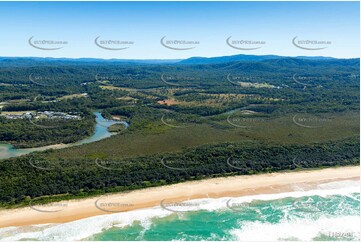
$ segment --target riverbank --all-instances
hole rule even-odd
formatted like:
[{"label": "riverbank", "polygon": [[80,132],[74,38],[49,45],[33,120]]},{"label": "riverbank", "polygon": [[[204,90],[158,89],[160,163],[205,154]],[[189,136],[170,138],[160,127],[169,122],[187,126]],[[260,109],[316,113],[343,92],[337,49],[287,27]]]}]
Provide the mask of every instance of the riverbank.
[{"label": "riverbank", "polygon": [[83,139],[79,141],[73,143],[63,144],[57,144],[40,147],[30,148],[16,148],[10,144],[0,144],[0,159],[5,159],[19,156],[28,154],[32,152],[39,151],[44,151],[50,149],[61,149],[69,147],[76,146],[93,142],[101,140],[109,137],[123,130],[120,128],[116,130],[118,132],[109,132],[108,128],[116,124],[123,125],[125,130],[130,125],[124,121],[117,121],[104,119],[100,112],[93,112],[96,117],[96,121],[95,130],[93,134],[89,137]]},{"label": "riverbank", "polygon": [[350,167],[330,168],[325,169],[275,173],[207,179],[198,181],[193,181],[159,187],[138,190],[125,193],[120,193],[89,198],[78,200],[65,201],[46,205],[35,205],[25,208],[5,210],[0,211],[0,227],[19,226],[54,223],[64,223],[103,214],[111,214],[117,212],[122,212],[158,206],[162,206],[166,207],[169,204],[194,199],[205,198],[236,197],[261,194],[272,194],[300,190],[309,190],[321,183],[346,180],[359,180],[360,176],[360,170],[359,166],[354,166]]}]

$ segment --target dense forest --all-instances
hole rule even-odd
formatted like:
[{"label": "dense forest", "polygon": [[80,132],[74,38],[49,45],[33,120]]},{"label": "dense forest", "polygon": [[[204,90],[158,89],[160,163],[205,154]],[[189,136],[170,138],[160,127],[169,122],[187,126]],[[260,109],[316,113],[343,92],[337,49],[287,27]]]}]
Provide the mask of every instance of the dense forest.
[{"label": "dense forest", "polygon": [[226,143],[210,146],[209,145],[187,150],[181,153],[170,153],[130,159],[86,159],[79,157],[72,159],[45,160],[41,154],[28,155],[15,160],[11,159],[0,162],[0,199],[2,206],[11,207],[17,204],[26,205],[32,198],[37,202],[43,202],[39,198],[44,196],[45,201],[54,201],[46,195],[63,195],[54,197],[53,199],[73,198],[110,192],[114,192],[174,183],[190,180],[221,176],[252,174],[263,172],[273,172],[287,170],[352,165],[359,164],[359,139],[348,139],[337,142],[310,145],[274,146],[263,144]]},{"label": "dense forest", "polygon": [[[194,58],[177,62],[166,61],[162,62],[112,61],[85,59],[76,60],[37,58],[0,58],[0,144],[12,144],[16,147],[35,147],[63,143],[72,143],[89,136],[94,132],[95,118],[93,111],[100,111],[106,119],[126,120],[130,125],[126,131],[92,144],[58,150],[48,150],[13,158],[0,160],[0,204],[5,207],[24,206],[30,201],[47,202],[53,199],[65,199],[174,183],[208,177],[249,174],[287,170],[359,164],[359,100],[360,92],[359,59],[307,58],[237,56],[211,59]],[[29,112],[60,112],[80,115],[80,120],[33,119],[9,119],[7,115]]]}]

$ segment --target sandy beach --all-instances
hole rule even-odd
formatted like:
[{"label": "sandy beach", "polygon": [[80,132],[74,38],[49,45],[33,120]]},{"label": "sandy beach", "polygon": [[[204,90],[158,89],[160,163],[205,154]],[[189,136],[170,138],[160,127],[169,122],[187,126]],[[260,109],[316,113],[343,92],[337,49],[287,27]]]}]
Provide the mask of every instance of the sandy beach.
[{"label": "sandy beach", "polygon": [[198,181],[194,181],[159,187],[138,190],[77,200],[64,201],[46,205],[31,205],[24,208],[5,210],[0,210],[0,227],[21,226],[38,224],[59,223],[67,222],[98,215],[107,214],[157,206],[161,204],[179,202],[191,199],[204,198],[235,197],[260,194],[269,194],[299,190],[306,190],[311,189],[318,184],[326,182],[345,180],[359,180],[360,176],[360,166],[353,166],[351,167],[330,168],[319,170],[312,170],[292,172],[272,173],[256,175],[239,176],[220,178],[207,179]]}]

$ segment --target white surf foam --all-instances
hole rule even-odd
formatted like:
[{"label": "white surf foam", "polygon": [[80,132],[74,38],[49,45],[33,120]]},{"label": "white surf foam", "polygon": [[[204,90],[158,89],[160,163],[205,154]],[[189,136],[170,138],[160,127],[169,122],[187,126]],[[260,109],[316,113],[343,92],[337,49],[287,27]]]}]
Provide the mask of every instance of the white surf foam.
[{"label": "white surf foam", "polygon": [[298,198],[308,196],[316,196],[325,197],[333,195],[338,195],[345,196],[349,195],[353,193],[360,193],[360,181],[353,181],[343,181],[326,183],[318,185],[317,187],[311,190],[303,191],[302,190],[290,192],[270,194],[266,194],[247,196],[236,198],[232,198],[232,202],[242,203],[242,202],[246,203],[251,202],[255,200],[259,200],[266,201],[281,199],[289,197],[290,198]]},{"label": "white surf foam", "polygon": [[320,236],[323,236],[323,239],[341,241],[348,239],[355,240],[359,240],[360,236],[360,216],[341,216],[343,217],[329,218],[324,217],[317,220],[305,219],[300,219],[289,221],[284,220],[276,224],[257,222],[247,222],[242,225],[240,224],[241,229],[232,229],[230,232],[234,239],[238,241],[271,241],[290,240],[294,241],[296,240],[305,241],[320,240]]},{"label": "white surf foam", "polygon": [[[143,225],[149,224],[150,219],[157,217],[163,217],[171,214],[171,212],[162,210],[161,208],[153,208],[151,209],[137,210],[124,213],[119,213],[107,215],[102,215],[62,224],[55,224],[50,227],[40,231],[18,233],[14,233],[14,227],[10,230],[7,228],[0,229],[0,236],[1,240],[9,240],[32,239],[50,241],[50,240],[65,241],[71,241],[83,239],[99,233],[116,225],[117,226],[121,227],[132,224],[135,221],[140,221]],[[12,235],[4,237],[4,236],[11,231]]]},{"label": "white surf foam", "polygon": [[[41,231],[33,225],[33,231],[29,227],[25,233],[23,228],[19,227],[4,228],[0,229],[0,240],[15,240],[26,239],[49,240],[80,240],[101,232],[112,227],[123,227],[131,224],[135,221],[140,221],[141,225],[148,228],[152,222],[152,218],[161,218],[169,215],[173,213],[158,206],[157,207],[114,214],[97,216],[62,224],[56,224],[45,227]],[[334,182],[320,185],[313,190],[305,191],[298,191],[275,194],[268,194],[247,196],[235,198],[225,197],[214,199],[209,198],[192,200],[185,202],[179,207],[169,205],[171,209],[180,211],[195,211],[202,210],[213,211],[223,209],[229,209],[226,205],[228,200],[232,198],[232,202],[243,203],[247,203],[256,200],[262,200],[266,201],[287,198],[287,197],[296,198],[307,196],[314,196],[316,195],[325,197],[332,195],[341,195],[348,196],[353,193],[359,193],[360,189],[360,185],[358,181],[344,181],[340,182]],[[247,233],[243,230],[241,231],[237,230],[234,234],[243,233]],[[263,225],[267,229],[272,227],[272,225]],[[251,223],[250,231],[255,229]]]}]

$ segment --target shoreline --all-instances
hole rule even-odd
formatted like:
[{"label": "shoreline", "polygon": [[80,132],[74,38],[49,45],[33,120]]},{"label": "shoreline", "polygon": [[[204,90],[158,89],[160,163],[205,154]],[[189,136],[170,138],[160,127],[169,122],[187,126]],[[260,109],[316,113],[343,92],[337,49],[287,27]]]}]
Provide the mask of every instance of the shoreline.
[{"label": "shoreline", "polygon": [[62,201],[50,204],[42,205],[35,205],[23,208],[9,209],[0,210],[0,228],[15,226],[23,226],[56,223],[64,223],[100,215],[111,214],[159,206],[163,203],[173,203],[202,198],[239,197],[243,196],[263,194],[273,194],[294,191],[298,189],[306,190],[310,190],[321,183],[346,180],[360,180],[360,166],[346,166],[348,167],[329,168],[313,170],[292,171],[273,173],[268,173],[253,175],[244,175],[228,177],[213,178],[201,180],[185,182],[171,185],[141,189],[128,192],[124,192],[98,196],[89,198]]},{"label": "shoreline", "polygon": [[[115,124],[122,124],[127,128],[129,124],[125,121],[106,120],[98,111],[93,112],[96,116],[96,122],[94,131],[91,135],[74,142],[70,143],[61,143],[42,146],[37,147],[19,148],[15,147],[14,144],[8,143],[0,143],[0,149],[1,153],[0,156],[0,160],[5,159],[22,156],[34,152],[44,151],[52,149],[62,149],[80,145],[83,144],[90,143],[104,139],[114,135],[119,132],[113,132],[109,131],[109,127]],[[105,133],[101,134],[102,137],[96,139],[96,129],[100,126],[106,128]],[[100,123],[103,121],[97,121],[100,117],[107,121],[114,122],[113,124],[109,124],[109,126],[106,126]],[[127,124],[125,126],[124,122]],[[94,141],[92,139],[95,137]]]}]

